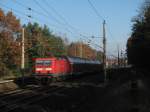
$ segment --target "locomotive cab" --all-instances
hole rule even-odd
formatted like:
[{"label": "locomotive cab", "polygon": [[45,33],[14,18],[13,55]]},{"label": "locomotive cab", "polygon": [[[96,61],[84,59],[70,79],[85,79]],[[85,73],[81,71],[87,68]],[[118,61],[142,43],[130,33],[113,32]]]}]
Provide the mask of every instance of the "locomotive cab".
[{"label": "locomotive cab", "polygon": [[70,65],[67,59],[62,57],[63,58],[58,57],[60,58],[53,57],[55,58],[37,58],[35,59],[34,72],[36,76],[47,77],[51,78],[52,77],[57,77],[71,73],[70,72]]},{"label": "locomotive cab", "polygon": [[48,83],[46,82],[50,83],[48,82],[54,80],[59,80],[65,76],[70,73],[70,65],[67,59],[62,57],[56,58],[58,57],[55,57],[51,58],[35,58],[34,61],[35,62],[34,65],[34,74],[36,79],[42,83],[42,86],[44,83],[44,85]]},{"label": "locomotive cab", "polygon": [[53,72],[52,68],[53,60],[50,58],[36,58],[35,61],[35,73],[34,71],[35,75],[40,76],[45,76],[49,75],[49,76],[53,73],[52,70]]}]

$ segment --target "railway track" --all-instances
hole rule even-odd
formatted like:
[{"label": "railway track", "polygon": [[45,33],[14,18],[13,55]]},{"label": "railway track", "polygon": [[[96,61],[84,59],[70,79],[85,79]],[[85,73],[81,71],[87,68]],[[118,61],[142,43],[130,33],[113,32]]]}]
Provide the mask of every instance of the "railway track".
[{"label": "railway track", "polygon": [[[33,90],[40,90],[40,87],[34,86],[30,87],[27,87],[23,89],[19,89],[21,88],[11,91],[0,94],[0,99],[11,96],[16,95],[17,95],[21,94],[26,93]],[[27,92],[27,90],[28,90],[28,91]]]},{"label": "railway track", "polygon": [[[25,109],[31,106],[32,104],[33,106],[37,104],[37,102],[40,102],[45,100],[50,97],[57,96],[62,96],[64,95],[64,91],[68,89],[71,89],[69,88],[75,84],[70,84],[70,87],[68,83],[67,84],[65,83],[59,83],[57,84],[56,84],[51,87],[52,86],[48,87],[35,87],[31,88],[33,87],[26,89],[17,90],[9,92],[8,92],[2,95],[0,95],[0,108],[2,112],[9,112],[14,111],[20,108],[23,109]],[[76,106],[77,105],[84,103],[84,102],[86,98],[82,98],[80,102],[76,102]]]},{"label": "railway track", "polygon": [[17,90],[13,92],[7,93],[5,95],[1,95],[0,102],[0,108],[2,112],[9,112],[14,110],[18,108],[25,108],[32,104],[34,104],[34,103],[42,100],[47,98],[53,94],[55,94],[59,92],[63,91],[68,88],[65,88],[65,89],[61,86],[57,86],[59,87],[51,86],[53,87],[47,87],[39,88],[35,90],[35,88],[31,90]]},{"label": "railway track", "polygon": [[[88,107],[89,103],[87,99],[93,95],[87,95],[87,93],[91,90],[82,88],[86,88],[90,86],[92,88],[103,88],[101,84],[94,83],[90,82],[93,81],[89,75],[89,78],[86,79],[86,78],[77,79],[73,81],[66,81],[52,83],[49,87],[43,87],[39,86],[33,87],[32,86],[27,88],[8,92],[4,94],[0,95],[0,110],[3,112],[24,112],[28,111],[28,110],[32,112],[33,111],[43,112],[56,111],[70,111],[74,110],[78,111],[82,111],[85,109],[84,106]],[[93,79],[97,79],[97,77],[93,77],[92,75]]]}]

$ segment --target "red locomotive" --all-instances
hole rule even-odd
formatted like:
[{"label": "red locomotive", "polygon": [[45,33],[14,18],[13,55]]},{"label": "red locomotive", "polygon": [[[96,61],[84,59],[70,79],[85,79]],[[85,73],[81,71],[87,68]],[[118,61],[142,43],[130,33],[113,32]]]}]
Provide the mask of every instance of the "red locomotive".
[{"label": "red locomotive", "polygon": [[34,60],[35,64],[34,69],[34,74],[37,78],[46,80],[47,82],[47,79],[54,79],[67,78],[65,77],[70,76],[78,74],[94,72],[100,72],[102,69],[102,63],[100,61],[96,60],[92,60],[76,57],[53,57],[51,58],[35,58]]}]

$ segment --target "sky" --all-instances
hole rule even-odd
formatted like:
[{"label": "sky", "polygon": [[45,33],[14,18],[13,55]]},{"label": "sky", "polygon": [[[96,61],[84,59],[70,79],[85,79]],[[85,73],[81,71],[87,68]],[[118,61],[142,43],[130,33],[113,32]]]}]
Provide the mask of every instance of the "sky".
[{"label": "sky", "polygon": [[[17,17],[18,18],[20,18],[22,24],[26,24],[29,22],[37,22],[41,25],[45,24],[49,26],[50,30],[54,32],[55,34],[60,35],[64,37],[67,37],[70,42],[75,41],[82,41],[86,43],[90,42],[91,46],[97,49],[100,49],[99,46],[103,47],[102,46],[102,38],[90,38],[93,36],[98,37],[102,37],[102,27],[103,19],[105,19],[106,23],[106,28],[107,50],[107,55],[117,55],[117,47],[118,45],[120,50],[121,49],[125,50],[126,48],[126,43],[128,38],[130,37],[132,29],[132,21],[131,23],[132,18],[136,16],[140,7],[144,0],[90,0],[91,2],[97,10],[99,14],[102,17],[100,17],[96,15],[88,1],[89,0],[0,0],[0,8],[1,8],[6,12],[12,10]],[[28,10],[28,8],[30,8],[33,10]],[[31,18],[27,17],[31,15]]]}]

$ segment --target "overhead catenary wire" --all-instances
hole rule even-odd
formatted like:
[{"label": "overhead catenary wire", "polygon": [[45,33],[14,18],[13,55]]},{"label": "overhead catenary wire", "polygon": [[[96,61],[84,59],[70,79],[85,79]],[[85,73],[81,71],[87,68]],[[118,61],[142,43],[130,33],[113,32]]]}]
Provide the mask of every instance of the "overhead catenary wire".
[{"label": "overhead catenary wire", "polygon": [[[19,11],[8,7],[6,6],[4,7],[6,7],[13,10],[18,13],[23,15],[25,18],[29,18],[28,16],[29,15],[26,15]],[[100,48],[103,48],[98,45],[93,43],[92,43],[91,44],[96,46]],[[82,36],[84,38],[85,38],[87,37],[81,34],[79,35]],[[31,17],[30,18],[35,19],[36,18]],[[38,20],[36,20],[36,21],[37,21]],[[72,32],[71,31],[71,33],[72,33]]]},{"label": "overhead catenary wire", "polygon": [[11,12],[13,10],[15,12],[22,15],[23,17],[24,15],[24,18],[30,19],[27,17],[29,16],[25,14],[20,11],[17,10],[9,7],[1,3],[0,4],[1,6],[9,10],[11,9]]},{"label": "overhead catenary wire", "polygon": [[[45,17],[49,20],[49,15],[52,15],[36,1],[35,1],[36,3],[40,8],[43,9],[44,11],[46,11],[47,14],[43,13],[33,9],[34,9],[28,6],[21,3],[21,2],[19,2],[17,0],[14,2],[21,6],[36,13],[36,14],[38,14],[38,15],[42,15]],[[58,20],[56,20],[58,24],[59,23],[60,24],[60,22]],[[49,24],[53,26],[57,26],[58,27],[57,25],[52,25],[52,24]],[[69,33],[70,31],[68,29],[66,29]],[[54,17],[53,19],[55,19]],[[47,15],[47,14],[49,14]]]},{"label": "overhead catenary wire", "polygon": [[[69,24],[64,17],[57,12],[56,9],[51,6],[47,1],[48,0],[45,0],[45,3],[48,7],[49,5],[49,9],[50,8],[56,13],[59,18],[63,20],[65,24],[69,26],[69,28],[70,28],[76,32],[78,32],[78,30]],[[95,7],[90,0],[88,0],[89,3],[92,8],[98,17],[102,19],[104,21],[105,20],[99,13]],[[82,38],[83,40],[87,40],[87,36],[84,35],[80,33],[78,33]],[[102,47],[97,44],[90,42],[91,44],[96,46],[102,49]],[[114,55],[110,54],[110,55],[116,57]],[[109,32],[110,34],[110,31]],[[112,34],[111,35],[112,37]]]},{"label": "overhead catenary wire", "polygon": [[[29,10],[31,10],[36,13],[42,15],[48,19],[49,19],[49,15],[51,15],[51,13],[46,10],[46,9],[41,6],[43,5],[40,5],[38,1],[35,0],[36,4],[45,12],[46,12],[46,14],[33,9],[34,8],[32,8],[17,1],[14,2],[17,3],[19,5],[20,5],[25,8]],[[55,9],[46,1],[42,1],[50,8],[62,19],[63,19],[64,22],[65,20],[65,24],[61,23],[59,20],[54,17],[52,18],[56,20],[54,21],[57,21],[57,23],[62,25],[66,25],[66,24],[71,27],[71,25],[66,21],[64,17],[59,14],[56,10],[57,9]],[[73,29],[73,26],[72,27]],[[75,28],[74,27],[74,29],[75,29]]]},{"label": "overhead catenary wire", "polygon": [[55,20],[55,22],[59,23],[57,24],[62,24],[58,19],[53,16],[52,15],[48,10],[47,12],[47,8],[46,10],[37,0],[34,0],[34,1],[37,5],[38,6],[49,16],[54,20]]},{"label": "overhead catenary wire", "polygon": [[[50,8],[56,13],[58,17],[64,21],[64,23],[62,23],[59,21],[57,21],[59,20],[53,17],[57,23],[62,25],[66,25],[71,29],[65,28],[65,30],[72,34],[77,34],[81,37],[86,38],[88,37],[84,35],[80,33],[79,33],[78,29],[77,29],[71,25],[70,25],[68,21],[67,23],[67,21],[60,13],[59,14],[55,8],[53,8],[46,0],[42,2],[46,3],[44,4],[46,5]],[[39,5],[39,2],[35,0],[36,3],[44,12],[48,13],[47,14],[39,12],[39,11],[34,10],[34,9],[29,7],[29,6],[23,4],[17,1],[15,1],[15,2],[23,7],[24,7],[29,10],[31,10],[36,13],[44,16],[49,19],[49,16],[47,15],[51,15],[52,16],[50,12],[48,12],[45,8],[44,9],[40,3]],[[75,32],[72,32],[73,31]]]},{"label": "overhead catenary wire", "polygon": [[[105,21],[105,19],[99,12],[96,8],[91,1],[92,0],[87,0],[93,11],[94,11],[98,18],[103,19],[101,20]],[[108,24],[106,24],[107,26],[107,30],[111,37],[112,38],[115,40],[116,39],[112,37],[114,37],[111,32],[109,28],[108,29]],[[117,44],[118,46],[118,42],[116,40]]]},{"label": "overhead catenary wire", "polygon": [[50,3],[46,1],[48,0],[46,0],[42,2],[46,4],[45,5],[49,6],[47,7],[49,8],[63,21],[64,25],[68,26],[69,28],[70,29],[80,36],[82,36],[83,38],[83,36],[87,38],[89,36],[85,36],[84,34],[79,33],[80,31],[69,23],[64,17],[64,16],[61,15],[53,6],[49,4]]},{"label": "overhead catenary wire", "polygon": [[90,0],[88,0],[88,2],[95,13],[98,17],[99,18],[100,18],[104,21],[105,20],[103,16],[101,16],[99,12],[98,12],[96,8]]},{"label": "overhead catenary wire", "polygon": [[[53,10],[58,17],[62,20],[64,21],[65,25],[66,25],[71,29],[74,31],[79,34],[80,38],[81,36],[83,40],[87,40],[87,36],[86,36],[82,34],[77,32],[79,31],[78,30],[68,23],[64,17],[58,13],[56,9],[54,8],[45,0],[44,4],[45,2],[45,6],[46,5]],[[99,14],[97,10],[91,2],[92,1],[88,0],[89,3],[97,15],[97,16],[103,20],[105,19]],[[97,44],[90,42],[91,44],[96,46],[102,49],[102,47]],[[73,33],[72,31],[71,33]],[[89,37],[88,36],[88,38],[89,38]]]},{"label": "overhead catenary wire", "polygon": [[[31,19],[37,22],[39,22],[41,21],[36,18],[29,15],[23,13],[22,11],[18,10],[15,9],[7,6],[1,3],[0,2],[1,6],[2,6],[6,8],[6,9],[10,9],[19,14],[21,14],[24,18],[25,19],[26,17],[27,20]],[[56,25],[52,24],[47,21],[44,22],[46,22],[50,23],[48,24],[52,26],[60,29],[60,27]],[[66,28],[64,28],[65,30],[71,33],[73,33],[73,32]],[[22,17],[20,15],[18,16]],[[25,7],[25,6],[24,5],[24,7]],[[26,6],[26,8],[27,8],[27,7]]]},{"label": "overhead catenary wire", "polygon": [[[20,13],[18,14],[22,14],[24,17],[25,18],[29,19],[30,18],[39,22],[39,20],[35,19],[35,17],[30,16],[29,18],[29,16],[24,14],[20,11],[18,12],[18,10],[13,9],[14,11]],[[38,12],[32,8],[29,7],[25,5],[25,7],[22,3],[22,7],[23,6],[29,10],[31,10],[37,13],[38,14],[42,14],[46,17],[49,18],[47,17],[49,16],[44,13]],[[78,33],[80,37],[81,36],[83,38],[87,39],[87,36],[84,35],[80,33]],[[64,29],[73,34],[74,34],[75,30],[74,31],[74,32],[71,31],[67,29]],[[54,26],[56,25],[51,25]],[[13,8],[9,8],[11,9]],[[18,1],[17,0],[17,2],[18,2]],[[8,7],[7,6],[7,8],[8,8]],[[64,19],[64,21],[65,21],[65,20]],[[69,23],[68,22],[68,24],[69,24]],[[71,30],[71,27],[70,28]],[[73,30],[73,29],[72,28],[72,30]],[[94,45],[94,44],[93,43],[93,45]],[[95,43],[95,45],[96,45],[96,44]]]},{"label": "overhead catenary wire", "polygon": [[[31,16],[32,17],[30,17],[19,10],[19,11],[15,9],[13,9],[7,6],[2,4],[1,2],[0,4],[7,9],[10,9],[17,13],[22,15],[23,17],[23,19],[26,19],[24,18],[29,19],[29,18],[35,21],[40,22],[39,20]],[[87,36],[83,35],[84,34],[79,34],[82,38],[82,39],[87,41]],[[91,44],[97,47],[102,49],[102,47],[97,44],[90,42]],[[72,33],[74,32],[70,31],[68,32]],[[116,56],[109,54],[114,57]],[[32,10],[34,9],[29,9]],[[40,14],[39,12],[38,14]],[[18,16],[20,16],[19,14]],[[55,26],[54,24],[53,26]],[[27,7],[26,6],[26,8],[27,8]],[[46,16],[46,15],[45,14],[45,16]]]},{"label": "overhead catenary wire", "polygon": [[[98,18],[102,19],[103,23],[105,23],[106,25],[104,17],[100,15],[100,14],[97,10],[96,8],[90,0],[87,0],[90,6],[97,16]],[[103,36],[103,38],[104,38],[104,37]]]},{"label": "overhead catenary wire", "polygon": [[49,16],[46,14],[39,11],[35,10],[34,9],[30,7],[25,4],[23,4],[20,2],[16,0],[15,2],[14,0],[14,2],[23,7],[27,9],[28,10],[30,10],[39,15],[43,15],[45,17],[49,19]]},{"label": "overhead catenary wire", "polygon": [[70,26],[66,19],[61,15],[60,16],[60,12],[59,14],[56,9],[49,4],[50,3],[46,1],[48,0],[46,0],[42,2],[46,4],[45,5],[49,8],[62,20],[63,20],[66,25]]},{"label": "overhead catenary wire", "polygon": [[[26,21],[27,20],[31,19],[37,22],[40,22],[40,20],[38,20],[38,19],[34,17],[33,19],[33,17],[23,13],[22,11],[18,10],[15,9],[7,6],[1,3],[0,4],[0,5],[4,7],[9,10],[10,9],[19,14],[18,16],[21,17],[20,15],[24,16],[23,17],[24,20],[26,17]],[[65,29],[65,30],[73,34],[73,32],[66,28]],[[57,28],[61,28],[57,26],[50,23],[50,25],[56,27]]]},{"label": "overhead catenary wire", "polygon": [[[44,15],[46,17],[50,17],[48,16],[49,14],[50,15],[54,18],[57,23],[64,25],[66,25],[71,29],[77,33],[78,32],[78,29],[77,29],[71,25],[69,23],[59,12],[58,14],[58,11],[53,7],[45,0],[42,2],[46,4],[44,5],[46,5],[54,11],[57,15],[58,17],[59,15],[59,19],[60,18],[65,22],[63,23],[62,23],[56,18],[52,16],[50,12],[48,12],[45,8],[44,9],[40,3],[39,5],[39,2],[35,0],[36,4],[45,12],[48,14],[48,15],[46,15],[45,14],[35,10],[34,9],[29,7],[29,6],[23,4],[17,1],[15,1],[16,3],[28,9],[29,10],[31,10],[38,14]],[[81,37],[81,34],[83,37],[83,34],[79,33],[78,33]]]},{"label": "overhead catenary wire", "polygon": [[[40,20],[32,16],[30,16],[26,14],[19,10],[17,10],[13,8],[7,6],[1,3],[0,4],[0,5],[9,10],[11,9],[12,10],[16,13],[20,15],[17,16],[22,17],[20,16],[21,14],[24,20],[26,17],[26,20],[31,19],[36,22],[40,22]],[[50,25],[57,28],[61,29],[59,26],[52,24],[47,21],[43,21],[46,22],[50,23],[48,24]]]},{"label": "overhead catenary wire", "polygon": [[[64,23],[60,22],[56,17],[52,16],[52,15],[48,10],[47,12],[47,8],[46,10],[37,0],[34,0],[37,5],[38,6],[51,17],[54,18],[52,19],[56,21],[54,22],[58,22],[57,23],[64,26]],[[65,26],[65,30],[71,33],[74,33],[72,31]]]},{"label": "overhead catenary wire", "polygon": [[[69,22],[67,22],[65,18],[57,12],[55,8],[53,8],[46,0],[42,2],[46,3],[44,4],[46,5],[54,11],[59,17],[60,18],[65,22],[63,23],[62,23],[56,18],[55,17],[56,22],[62,25],[67,25],[69,28],[70,29],[66,28],[67,31],[73,34],[77,34],[82,37],[85,38],[86,38],[88,37],[78,32],[78,30],[76,28],[69,24]],[[36,3],[42,10],[48,12],[46,13],[50,15],[51,13],[49,12],[39,4],[37,0],[34,0]],[[51,15],[51,16],[52,16],[53,15]],[[54,17],[53,16],[53,18],[54,18]]]}]

